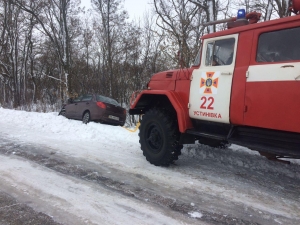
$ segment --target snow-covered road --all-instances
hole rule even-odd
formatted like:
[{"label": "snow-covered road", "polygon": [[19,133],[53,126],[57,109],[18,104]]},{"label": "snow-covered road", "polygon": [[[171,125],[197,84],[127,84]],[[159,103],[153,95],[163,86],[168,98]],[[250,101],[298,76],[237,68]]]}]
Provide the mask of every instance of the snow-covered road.
[{"label": "snow-covered road", "polygon": [[[51,217],[55,222],[65,224],[271,224],[300,224],[300,165],[297,159],[289,165],[267,160],[255,152],[239,146],[232,146],[227,149],[217,149],[197,144],[185,146],[177,163],[167,168],[153,166],[146,161],[140,149],[137,132],[131,133],[123,128],[95,123],[83,124],[79,121],[69,120],[54,113],[40,113],[11,110],[0,108],[0,180],[1,178],[0,191],[8,193],[19,202],[32,207],[34,211],[43,213]],[[7,207],[0,207],[0,213]]]}]

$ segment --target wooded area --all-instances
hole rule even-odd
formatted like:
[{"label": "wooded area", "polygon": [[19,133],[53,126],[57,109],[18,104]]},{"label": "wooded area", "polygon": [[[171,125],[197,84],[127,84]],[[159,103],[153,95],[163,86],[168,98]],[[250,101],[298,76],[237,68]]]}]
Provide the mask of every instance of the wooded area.
[{"label": "wooded area", "polygon": [[152,10],[145,14],[142,21],[130,21],[128,13],[123,9],[123,0],[91,0],[92,8],[88,10],[80,8],[80,0],[0,0],[0,107],[44,111],[50,108],[57,111],[66,99],[82,93],[98,93],[115,99],[124,106],[128,106],[130,97],[133,92],[143,88],[154,73],[168,69],[191,66],[199,48],[199,38],[204,34],[227,28],[222,24],[206,27],[200,25],[206,22],[235,16],[238,9],[243,7],[248,12],[254,11],[261,12],[263,20],[274,18],[289,16],[288,8],[289,0],[156,0],[149,0]]}]

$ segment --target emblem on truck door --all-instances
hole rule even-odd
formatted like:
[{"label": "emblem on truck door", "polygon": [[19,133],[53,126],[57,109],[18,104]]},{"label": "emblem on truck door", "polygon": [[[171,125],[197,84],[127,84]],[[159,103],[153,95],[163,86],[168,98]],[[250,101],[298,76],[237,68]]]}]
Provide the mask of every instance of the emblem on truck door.
[{"label": "emblem on truck door", "polygon": [[219,78],[220,72],[218,71],[214,72],[203,72],[201,76],[200,85],[200,91],[199,89],[200,94],[204,93],[205,94],[217,94],[218,85],[219,81]]}]

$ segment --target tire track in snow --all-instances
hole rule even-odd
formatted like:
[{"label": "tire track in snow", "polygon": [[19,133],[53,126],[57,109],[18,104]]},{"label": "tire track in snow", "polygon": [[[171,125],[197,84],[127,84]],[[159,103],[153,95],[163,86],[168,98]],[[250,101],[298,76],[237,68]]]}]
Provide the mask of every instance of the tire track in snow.
[{"label": "tire track in snow", "polygon": [[[134,170],[123,172],[121,166],[120,168],[100,162],[103,165],[90,166],[91,162],[87,162],[82,158],[76,158],[73,162],[70,156],[56,155],[55,150],[47,147],[31,146],[13,144],[12,141],[1,141],[3,149],[2,154],[14,154],[40,164],[55,171],[91,182],[95,183],[112,191],[121,193],[122,195],[131,197],[150,204],[155,204],[188,217],[197,220],[211,224],[292,224],[299,223],[299,212],[295,214],[295,209],[300,207],[296,199],[300,199],[297,184],[300,184],[296,170],[300,168],[297,165],[289,166],[268,161],[261,157],[247,153],[247,162],[244,153],[228,151],[201,146],[195,148],[202,148],[196,153],[191,153],[188,145],[183,151],[183,156],[178,162],[179,166],[173,165],[169,170],[176,171],[182,175],[205,183],[207,179],[222,190],[224,184],[226,193],[223,197],[215,197],[215,190],[211,190],[213,195],[209,192],[205,193],[197,191],[197,186],[181,189],[169,187],[170,183],[157,183],[155,187],[153,181],[144,176],[142,171],[138,172]],[[262,199],[265,205],[258,208],[251,207],[252,203],[244,205],[242,202],[235,202],[231,197],[243,197],[243,195],[250,200],[248,194],[256,199]],[[236,168],[236,161],[243,161],[245,166]],[[220,177],[228,177],[229,183],[220,182]],[[274,203],[283,203],[283,206],[272,209]],[[119,177],[114,176],[106,171],[112,171],[119,173]],[[284,213],[278,213],[276,210],[284,209],[285,206],[288,206]],[[244,192],[234,192],[241,191],[242,187],[246,188]],[[248,219],[242,214],[249,213]],[[234,185],[242,185],[235,190]],[[228,196],[228,190],[234,191]],[[202,205],[196,204],[190,202],[204,203]],[[271,206],[270,210],[264,207]],[[143,181],[144,184],[136,185]],[[224,208],[226,213],[221,213]],[[151,179],[155,178],[155,172]],[[277,196],[278,202],[274,202]],[[288,211],[294,207],[293,211]],[[237,212],[232,213],[232,209]],[[231,180],[235,183],[230,184]]]},{"label": "tire track in snow", "polygon": [[[134,198],[148,204],[153,204],[181,214],[187,218],[200,221],[203,223],[214,224],[224,224],[233,225],[238,224],[253,225],[260,224],[255,222],[245,220],[228,215],[223,215],[203,210],[190,203],[179,201],[178,199],[164,196],[144,188],[134,187],[129,184],[112,179],[99,170],[97,171],[86,168],[77,164],[69,163],[61,159],[57,159],[54,152],[50,152],[49,155],[37,153],[40,150],[36,149],[32,152],[35,147],[22,145],[17,145],[6,140],[6,144],[3,140],[0,149],[0,153],[4,155],[13,155],[23,158],[60,173],[87,181],[95,183],[104,187],[111,191],[120,193],[125,196]],[[143,180],[143,177],[139,178]]]}]

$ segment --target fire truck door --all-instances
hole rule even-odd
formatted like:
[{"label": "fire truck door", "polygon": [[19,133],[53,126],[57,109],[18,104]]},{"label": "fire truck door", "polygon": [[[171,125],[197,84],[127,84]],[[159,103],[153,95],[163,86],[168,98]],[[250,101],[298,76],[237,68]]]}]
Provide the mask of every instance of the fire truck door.
[{"label": "fire truck door", "polygon": [[236,48],[238,38],[238,34],[224,36],[204,40],[200,68],[193,71],[190,91],[189,106],[189,116],[194,119],[203,120],[226,123],[230,122],[229,114],[230,98],[232,83],[232,78],[235,66]]},{"label": "fire truck door", "polygon": [[299,102],[300,96],[300,41],[300,27],[293,28],[289,28],[262,33],[258,30],[255,36],[254,42],[258,48],[253,48],[253,62],[248,68],[246,85],[244,123],[245,125],[280,130],[295,132],[300,132],[300,106]]},{"label": "fire truck door", "polygon": [[300,62],[288,62],[286,63],[282,63],[266,65],[250,66],[248,70],[248,76],[246,84],[246,91],[245,106],[246,110],[244,114],[245,125],[254,126],[272,129],[296,132],[300,132],[299,124],[300,106],[298,103],[300,98]]}]

